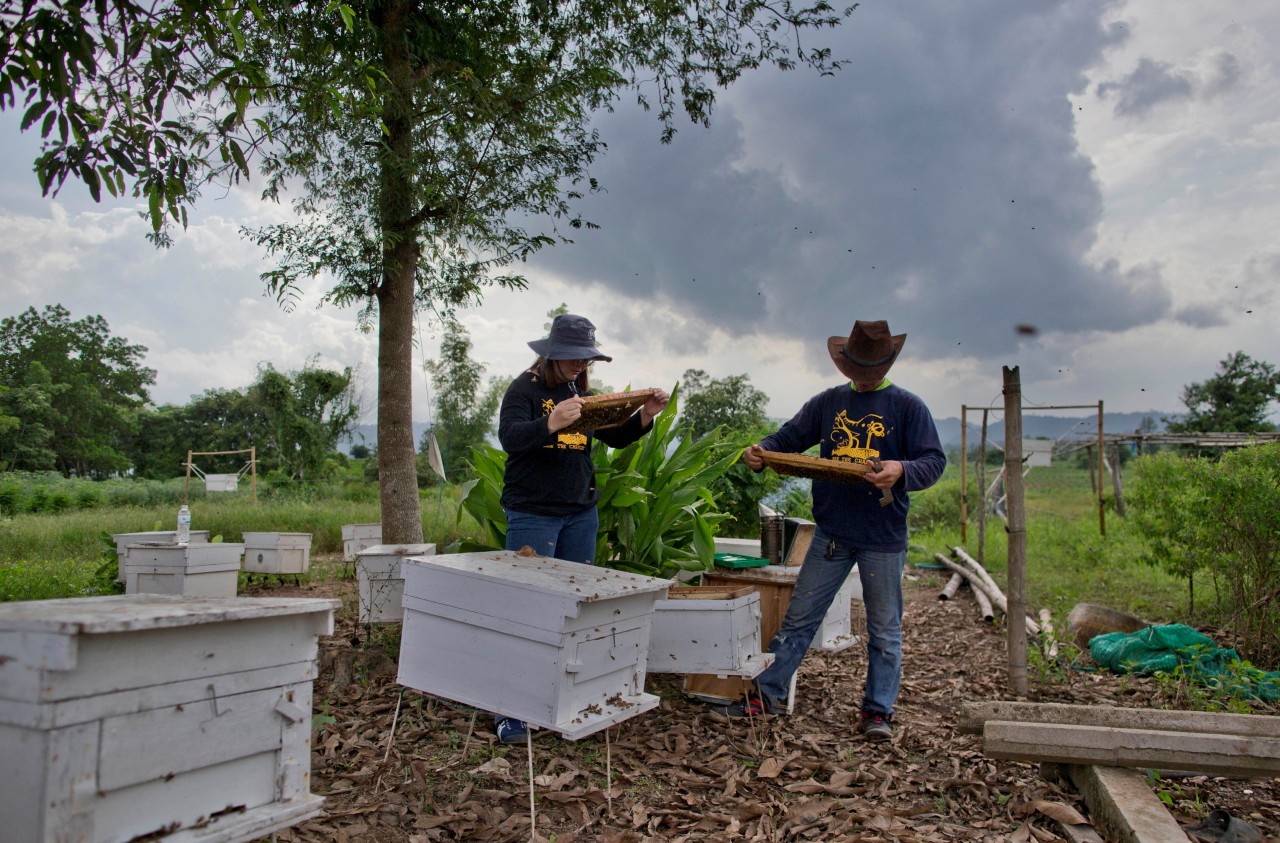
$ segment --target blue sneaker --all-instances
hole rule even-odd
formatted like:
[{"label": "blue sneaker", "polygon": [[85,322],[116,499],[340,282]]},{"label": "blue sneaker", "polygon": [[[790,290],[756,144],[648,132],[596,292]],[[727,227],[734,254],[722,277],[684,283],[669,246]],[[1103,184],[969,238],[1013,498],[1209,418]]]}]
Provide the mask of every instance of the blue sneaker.
[{"label": "blue sneaker", "polygon": [[503,744],[519,744],[526,743],[528,739],[528,727],[524,721],[513,718],[501,718],[496,721],[495,730],[499,742]]}]

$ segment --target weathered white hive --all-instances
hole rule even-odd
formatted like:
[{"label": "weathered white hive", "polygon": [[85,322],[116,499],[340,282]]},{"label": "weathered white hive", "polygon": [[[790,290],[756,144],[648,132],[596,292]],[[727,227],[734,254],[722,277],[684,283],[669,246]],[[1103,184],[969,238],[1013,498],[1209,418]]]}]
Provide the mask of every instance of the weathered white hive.
[{"label": "weathered white hive", "polygon": [[398,545],[374,545],[359,551],[356,555],[360,623],[400,623],[403,618],[402,598],[404,591],[404,580],[402,576],[402,561],[407,556],[421,556],[434,555],[437,551],[434,543]]},{"label": "weathered white hive", "polygon": [[236,596],[243,543],[217,543],[184,544],[154,543],[131,544],[126,547],[125,578],[127,595],[141,593],[215,597],[232,597]]},{"label": "weathered white hive", "polygon": [[759,539],[754,539],[727,537],[713,537],[715,553],[730,553],[753,557],[761,557],[761,543]]},{"label": "weathered white hive", "polygon": [[357,553],[367,548],[381,544],[381,523],[371,524],[350,524],[342,526],[343,554],[344,561],[354,561]]},{"label": "weathered white hive", "polygon": [[122,843],[136,839],[214,843],[256,840],[319,813],[323,799],[310,793],[311,705],[318,636],[331,633],[336,600],[272,598],[201,598],[144,594],[0,604],[0,838],[27,843]]},{"label": "weathered white hive", "polygon": [[265,532],[243,532],[244,558],[243,568],[247,573],[264,574],[300,574],[308,572],[312,533]]},{"label": "weathered white hive", "polygon": [[762,653],[760,594],[748,587],[730,588],[711,586],[679,586],[671,588],[666,599],[656,600],[648,653],[648,671],[655,673],[698,673],[755,677],[774,661],[774,654]]},{"label": "weathered white hive", "polygon": [[659,698],[643,692],[654,604],[672,584],[668,581],[539,556],[523,556],[508,550],[405,559],[404,622],[401,639],[399,682],[411,688],[510,717],[577,739],[658,706]]},{"label": "weathered white hive", "polygon": [[865,621],[860,621],[858,631],[853,628],[853,601],[859,601],[857,605],[861,606],[862,592],[859,572],[856,566],[848,576],[833,600],[811,645],[811,649],[819,649],[829,652],[840,652],[858,643],[861,639],[860,635]]},{"label": "weathered white hive", "polygon": [[[112,538],[116,546],[118,569],[117,582],[125,582],[125,565],[126,549],[129,544],[150,543],[174,543],[176,539],[176,530],[166,531],[148,531],[113,534]],[[210,538],[210,530],[191,530],[189,538],[190,543],[208,543]]]}]

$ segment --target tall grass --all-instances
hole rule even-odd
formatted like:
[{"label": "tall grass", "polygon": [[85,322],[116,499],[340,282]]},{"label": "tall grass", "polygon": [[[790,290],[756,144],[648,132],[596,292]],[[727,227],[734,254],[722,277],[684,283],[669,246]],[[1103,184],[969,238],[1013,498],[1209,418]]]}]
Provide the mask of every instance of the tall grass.
[{"label": "tall grass", "polygon": [[[1097,511],[1097,497],[1090,484],[1088,472],[1080,467],[1057,466],[1033,469],[1024,479],[1026,519],[1026,595],[1029,608],[1048,608],[1056,617],[1063,617],[1078,603],[1095,603],[1136,614],[1152,622],[1192,622],[1185,615],[1185,583],[1139,560],[1145,543],[1130,521],[1119,518],[1111,508],[1111,488],[1107,487],[1106,535],[1102,536]],[[953,464],[936,487],[912,495],[912,545],[919,550],[949,556],[951,547],[960,546],[982,562],[1000,584],[1007,578],[1007,536],[1002,519],[987,515],[984,543],[980,546],[977,509],[980,500],[972,470],[969,474],[969,517],[965,539],[960,539],[959,468]]]},{"label": "tall grass", "polygon": [[[104,506],[83,510],[70,509],[57,513],[24,513],[0,520],[0,600],[27,600],[110,592],[112,577],[94,578],[112,547],[108,537],[118,533],[174,529],[178,502],[144,506]],[[205,530],[227,542],[241,542],[246,531],[303,532],[312,534],[311,553],[316,556],[337,555],[342,551],[341,527],[346,524],[380,522],[380,508],[377,499],[353,500],[311,493],[269,496],[255,504],[246,495],[192,497],[192,530]],[[424,540],[442,549],[459,539],[478,540],[480,529],[468,514],[458,518],[459,488],[433,489],[422,498]]]}]

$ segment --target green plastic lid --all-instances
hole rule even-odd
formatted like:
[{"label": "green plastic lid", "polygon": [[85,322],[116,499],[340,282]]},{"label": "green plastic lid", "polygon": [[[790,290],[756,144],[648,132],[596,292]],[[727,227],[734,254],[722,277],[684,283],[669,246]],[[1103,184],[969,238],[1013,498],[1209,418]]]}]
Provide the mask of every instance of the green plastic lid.
[{"label": "green plastic lid", "polygon": [[713,555],[716,566],[736,569],[758,567],[770,565],[768,559],[737,554],[729,553],[717,553]]}]

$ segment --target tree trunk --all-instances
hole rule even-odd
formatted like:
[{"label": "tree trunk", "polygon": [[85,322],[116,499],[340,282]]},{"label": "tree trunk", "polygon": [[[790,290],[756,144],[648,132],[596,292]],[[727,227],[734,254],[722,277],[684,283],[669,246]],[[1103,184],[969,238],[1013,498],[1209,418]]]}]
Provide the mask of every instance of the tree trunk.
[{"label": "tree trunk", "polygon": [[419,250],[416,227],[408,224],[414,210],[413,187],[395,164],[412,157],[412,66],[406,50],[403,27],[408,5],[402,0],[386,3],[380,23],[386,54],[385,65],[392,87],[382,107],[387,142],[382,155],[379,203],[383,241],[383,280],[377,293],[379,315],[378,446],[382,541],[387,544],[410,544],[423,542],[421,511],[416,479],[415,448],[412,426],[412,374],[416,272]]}]

